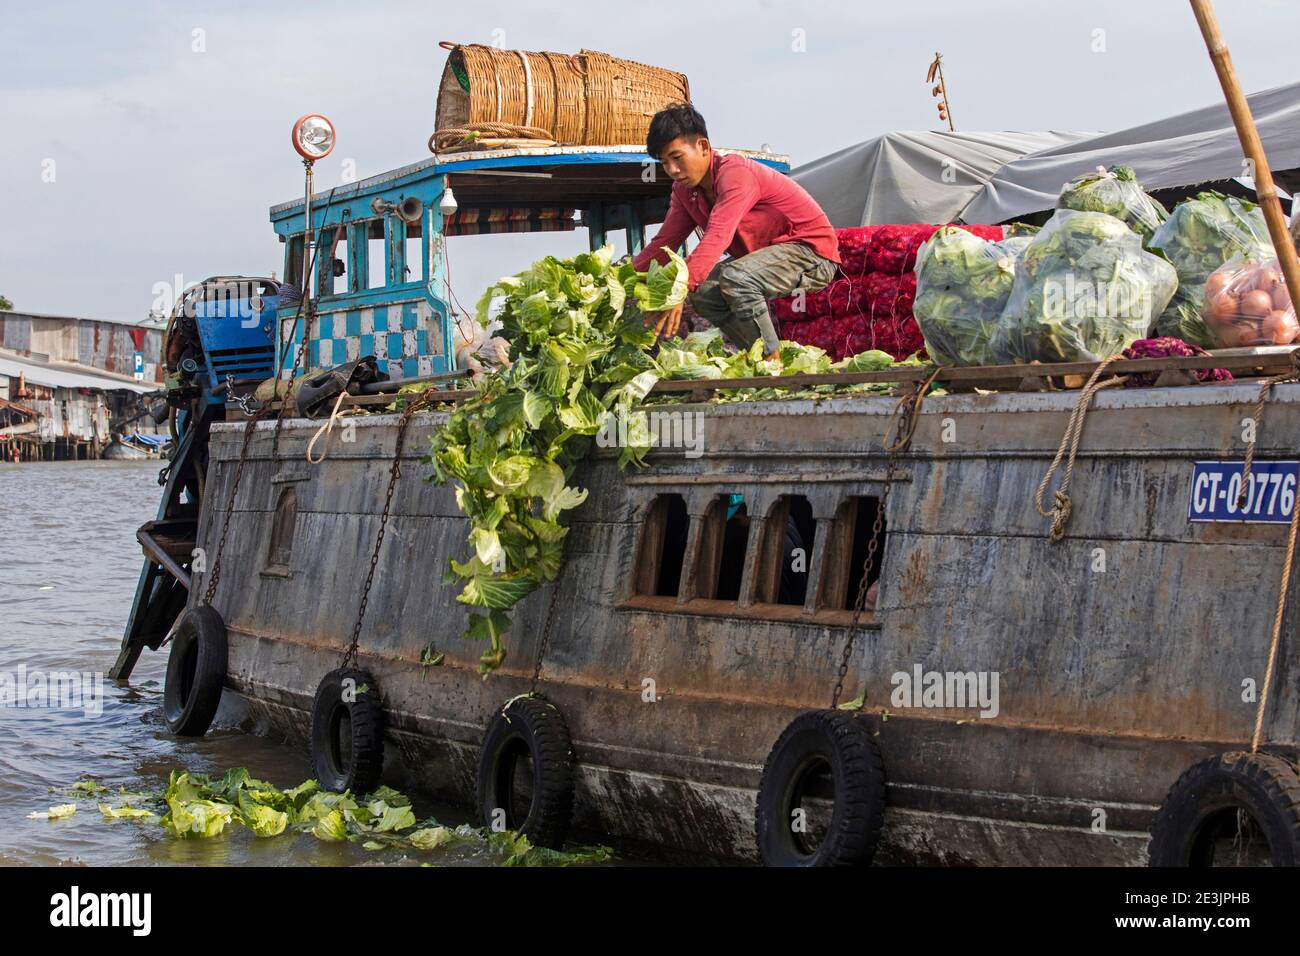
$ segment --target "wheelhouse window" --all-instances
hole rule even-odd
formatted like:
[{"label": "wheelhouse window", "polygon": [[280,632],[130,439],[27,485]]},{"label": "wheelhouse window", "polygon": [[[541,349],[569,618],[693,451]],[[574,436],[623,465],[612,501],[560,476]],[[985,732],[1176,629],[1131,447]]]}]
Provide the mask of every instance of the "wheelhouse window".
[{"label": "wheelhouse window", "polygon": [[324,294],[340,295],[349,292],[348,255],[348,240],[346,226],[342,224],[327,231],[322,234],[322,246],[318,254],[318,272],[322,277],[320,288]]},{"label": "wheelhouse window", "polygon": [[642,595],[675,597],[679,594],[686,549],[689,518],[683,497],[679,494],[659,495],[650,506],[643,529],[637,567],[637,593]]},{"label": "wheelhouse window", "polygon": [[386,244],[383,220],[371,220],[367,225],[366,251],[367,255],[366,283],[365,288],[369,289],[382,288],[387,284],[387,259]]},{"label": "wheelhouse window", "polygon": [[422,222],[406,223],[405,245],[404,282],[422,281],[426,278],[424,264],[422,229]]}]

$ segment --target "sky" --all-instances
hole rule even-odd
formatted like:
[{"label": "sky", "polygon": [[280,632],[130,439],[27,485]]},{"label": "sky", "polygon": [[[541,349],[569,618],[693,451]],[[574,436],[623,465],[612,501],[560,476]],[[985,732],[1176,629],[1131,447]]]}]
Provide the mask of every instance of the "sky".
[{"label": "sky", "polygon": [[[107,0],[20,4],[9,0],[0,41],[0,290],[20,311],[143,320],[165,290],[215,274],[280,274],[282,251],[267,219],[269,206],[301,195],[303,170],[288,141],[293,119],[309,111],[330,115],[338,131],[338,148],[317,166],[317,188],[340,183],[347,162],[360,179],[425,158],[445,54],[438,41],[497,43],[505,48],[573,52],[586,47],[684,72],[716,145],[787,152],[795,166],[888,131],[941,127],[924,73],[936,50],[942,50],[953,118],[959,130],[1116,130],[1222,100],[1211,64],[1186,0],[928,0],[921,2],[782,0],[583,4],[398,2],[221,3]],[[1249,93],[1294,81],[1300,5],[1292,0],[1218,0],[1219,17],[1242,83]],[[449,246],[456,297],[469,305],[487,284],[547,253],[569,255],[586,248],[585,232],[453,239]]]}]

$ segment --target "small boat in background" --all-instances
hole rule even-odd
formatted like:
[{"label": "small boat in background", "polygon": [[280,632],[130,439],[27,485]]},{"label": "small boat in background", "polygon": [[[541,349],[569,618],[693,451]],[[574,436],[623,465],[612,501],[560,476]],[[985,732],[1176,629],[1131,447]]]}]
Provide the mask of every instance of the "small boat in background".
[{"label": "small boat in background", "polygon": [[115,434],[112,440],[103,450],[101,457],[107,460],[149,460],[164,457],[170,443],[166,436],[140,433],[128,434]]}]

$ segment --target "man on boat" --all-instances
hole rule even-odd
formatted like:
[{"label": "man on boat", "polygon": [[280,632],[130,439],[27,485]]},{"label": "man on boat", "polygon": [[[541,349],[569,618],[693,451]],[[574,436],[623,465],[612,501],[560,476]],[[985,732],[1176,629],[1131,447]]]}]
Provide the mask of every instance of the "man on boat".
[{"label": "man on boat", "polygon": [[[767,299],[823,289],[833,279],[840,262],[836,234],[823,210],[799,184],[767,166],[737,154],[721,155],[712,149],[703,117],[690,104],[674,104],[654,114],[647,136],[647,154],[658,159],[673,182],[669,210],[657,235],[633,261],[638,271],[646,271],[651,261],[668,262],[663,246],[676,249],[697,226],[704,231],[698,246],[687,258],[689,300],[696,313],[720,329],[729,342],[744,350],[761,337],[767,359],[779,355],[779,336],[768,309]],[[668,338],[678,332],[683,306],[678,307],[646,317],[658,334]],[[731,257],[719,261],[725,250]]]}]

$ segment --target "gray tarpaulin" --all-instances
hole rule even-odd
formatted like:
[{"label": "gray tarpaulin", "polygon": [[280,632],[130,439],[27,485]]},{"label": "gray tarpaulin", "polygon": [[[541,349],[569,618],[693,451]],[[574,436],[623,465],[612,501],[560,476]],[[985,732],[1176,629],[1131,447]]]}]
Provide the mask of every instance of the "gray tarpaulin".
[{"label": "gray tarpaulin", "polygon": [[[1052,208],[1064,182],[1098,166],[1123,165],[1132,166],[1146,189],[1182,187],[1248,175],[1241,147],[1225,104],[1218,104],[1118,132],[1096,135],[1088,139],[1048,149],[1009,162],[996,173],[961,212],[963,222],[994,223]],[[1247,97],[1274,174],[1300,168],[1300,82],[1260,92]],[[1298,187],[1295,173],[1277,175],[1278,185],[1292,192]]]},{"label": "gray tarpaulin", "polygon": [[1061,132],[972,132],[898,131],[846,148],[794,169],[791,174],[820,204],[836,228],[883,223],[944,223],[953,221],[987,181],[1004,165],[1030,153],[1062,147],[1097,134]]}]

